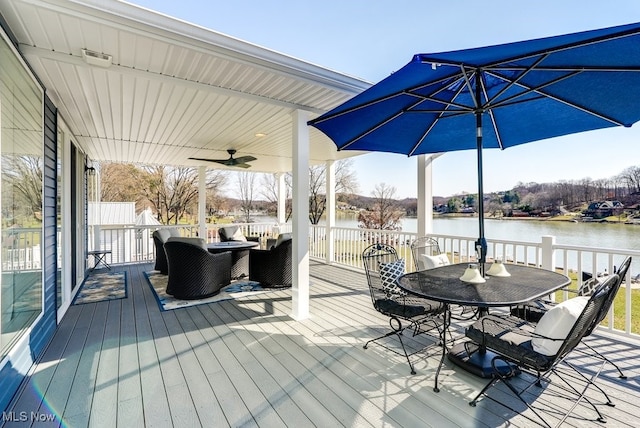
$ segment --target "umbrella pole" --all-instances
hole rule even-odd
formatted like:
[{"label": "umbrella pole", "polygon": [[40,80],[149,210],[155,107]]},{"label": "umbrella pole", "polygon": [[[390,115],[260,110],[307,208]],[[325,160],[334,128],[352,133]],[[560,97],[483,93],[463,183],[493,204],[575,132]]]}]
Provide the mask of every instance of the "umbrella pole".
[{"label": "umbrella pole", "polygon": [[483,180],[482,137],[482,112],[478,109],[475,114],[476,118],[477,160],[478,188],[478,205],[479,227],[479,239],[475,242],[480,272],[484,277],[487,248],[484,229],[484,219]]}]

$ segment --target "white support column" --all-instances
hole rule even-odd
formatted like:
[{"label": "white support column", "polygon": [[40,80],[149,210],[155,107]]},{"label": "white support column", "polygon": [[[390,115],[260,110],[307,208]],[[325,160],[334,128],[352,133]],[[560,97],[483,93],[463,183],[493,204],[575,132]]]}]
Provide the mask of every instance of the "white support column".
[{"label": "white support column", "polygon": [[310,229],[309,224],[309,134],[307,124],[307,112],[297,110],[292,113],[293,130],[292,135],[293,151],[293,210],[292,215],[293,237],[292,260],[293,275],[292,296],[292,317],[297,320],[307,319],[309,315],[309,233]]},{"label": "white support column", "polygon": [[424,236],[433,232],[433,202],[432,179],[432,162],[439,155],[419,155],[417,158],[417,177],[418,181],[417,186],[417,231],[418,237]]},{"label": "white support column", "polygon": [[206,214],[206,167],[200,166],[198,169],[199,178],[198,179],[198,215],[199,229],[198,233],[200,237],[204,238],[206,242],[210,242],[207,235]]},{"label": "white support column", "polygon": [[276,173],[277,189],[277,221],[279,226],[286,223],[286,203],[287,195],[286,190],[285,173]]},{"label": "white support column", "polygon": [[326,262],[329,264],[334,261],[334,238],[335,216],[335,161],[326,161],[325,175],[326,187],[325,193],[326,195],[326,229],[325,233],[326,245]]}]

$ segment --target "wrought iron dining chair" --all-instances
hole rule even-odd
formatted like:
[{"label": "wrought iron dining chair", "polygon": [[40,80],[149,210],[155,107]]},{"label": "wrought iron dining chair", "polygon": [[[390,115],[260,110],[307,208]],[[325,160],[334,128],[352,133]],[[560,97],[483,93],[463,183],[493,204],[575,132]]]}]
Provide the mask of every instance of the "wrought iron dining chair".
[{"label": "wrought iron dining chair", "polygon": [[424,270],[438,266],[450,264],[450,262],[446,255],[441,252],[439,244],[435,238],[428,236],[423,236],[412,241],[410,246],[415,268],[417,271]]},{"label": "wrought iron dining chair", "polygon": [[[425,236],[416,239],[412,242],[410,247],[414,265],[417,271],[429,269],[450,264],[450,261],[446,253],[443,253],[440,248],[439,243],[435,238],[429,236]],[[459,306],[454,309],[453,318],[460,320],[469,320],[476,317],[478,313],[478,308],[467,306]]]},{"label": "wrought iron dining chair", "polygon": [[[545,313],[556,305],[556,302],[545,299],[539,299],[511,309],[511,314],[519,317],[531,322],[538,322]],[[614,289],[611,294],[611,300],[615,299],[615,297],[625,279],[631,264],[632,258],[629,256],[623,261],[615,272],[618,276],[618,282],[614,285]],[[600,282],[598,278],[592,277],[583,282],[577,291],[573,290],[568,290],[580,295],[590,295],[595,289]],[[586,340],[581,343],[591,351],[594,355],[612,365],[618,371],[620,379],[627,379],[627,377],[618,365],[593,347]],[[607,303],[603,312],[599,314],[592,327],[586,336],[590,336],[593,331],[604,319],[607,315],[614,301]]]},{"label": "wrought iron dining chair", "polygon": [[[422,350],[420,349],[408,353],[403,338],[403,332],[407,329],[413,329],[413,336],[435,330],[438,331],[438,341],[441,336],[440,329],[444,328],[444,321],[439,316],[444,314],[445,308],[441,303],[410,295],[400,289],[396,284],[397,278],[405,272],[405,263],[404,259],[399,258],[395,249],[387,244],[372,244],[364,250],[362,257],[373,305],[376,310],[390,318],[389,323],[391,331],[366,342],[363,347],[367,349],[370,344],[376,342],[390,351],[405,356],[409,365],[411,374],[417,373],[409,357]],[[387,345],[381,340],[393,335],[397,336],[402,349],[402,353]]]},{"label": "wrought iron dining chair", "polygon": [[[469,404],[475,406],[480,397],[498,382],[502,382],[542,421],[545,426],[551,426],[523,396],[532,386],[542,387],[542,382],[550,382],[549,377],[555,373],[564,384],[555,383],[562,391],[575,397],[574,404],[562,418],[559,424],[563,423],[580,401],[585,400],[596,412],[598,422],[607,421],[591,400],[585,396],[588,389],[595,381],[605,363],[589,378],[572,365],[568,366],[580,374],[580,378],[559,371],[559,365],[592,330],[593,325],[601,313],[608,310],[607,305],[611,304],[618,276],[612,275],[599,285],[590,297],[584,296],[573,298],[559,304],[545,315],[537,325],[515,316],[493,314],[485,316],[467,328],[465,334],[483,349],[489,349],[497,354],[491,364],[496,367],[499,360],[513,365],[512,371],[505,374],[496,369],[491,380],[474,398]],[[520,390],[512,382],[512,378],[522,371],[533,376],[535,380]],[[576,379],[584,379],[585,385],[579,391]],[[505,403],[500,403],[514,411]]]}]

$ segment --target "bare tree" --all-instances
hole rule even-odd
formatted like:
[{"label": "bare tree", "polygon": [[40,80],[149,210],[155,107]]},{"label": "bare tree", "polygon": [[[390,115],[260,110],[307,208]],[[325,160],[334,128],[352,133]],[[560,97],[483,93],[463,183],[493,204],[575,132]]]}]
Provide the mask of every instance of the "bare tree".
[{"label": "bare tree", "polygon": [[624,182],[630,194],[640,192],[640,167],[636,166],[627,167],[619,176],[623,183]]},{"label": "bare tree", "polygon": [[372,194],[374,200],[371,209],[367,211],[361,211],[358,216],[359,227],[366,229],[391,230],[401,230],[400,221],[403,214],[397,207],[395,197],[396,187],[389,186],[384,183],[379,183],[375,188]]},{"label": "bare tree", "polygon": [[107,202],[136,202],[136,210],[138,211],[143,209],[146,202],[144,195],[140,192],[140,183],[146,180],[148,173],[142,169],[133,164],[117,163],[101,163],[100,168],[100,200]]},{"label": "bare tree", "polygon": [[[262,187],[261,194],[265,200],[269,202],[274,213],[277,211],[278,197],[278,182],[276,174],[264,174],[262,178]],[[291,174],[286,174],[285,177],[285,221],[287,221],[291,218],[292,212],[291,193],[292,195]]]},{"label": "bare tree", "polygon": [[245,222],[250,222],[251,218],[250,216],[254,198],[255,187],[254,185],[256,177],[256,173],[244,172],[239,172],[237,175],[237,190],[241,205],[241,209]]},{"label": "bare tree", "polygon": [[[326,196],[325,192],[326,186],[326,165],[316,165],[310,167],[309,171],[310,177],[309,216],[311,224],[318,224],[322,217],[326,209]],[[335,162],[335,193],[352,194],[357,192],[358,186],[356,175],[353,169],[353,159],[345,159]]]},{"label": "bare tree", "polygon": [[[41,222],[42,199],[43,165],[42,158],[38,156],[20,155],[7,155],[2,157],[2,175],[3,187],[2,192],[3,202],[3,206],[14,207],[17,212],[22,211],[23,215],[32,217]],[[13,192],[9,191],[9,188],[13,188]],[[3,199],[11,198],[7,201]]]},{"label": "bare tree", "polygon": [[229,178],[225,171],[217,170],[207,170],[206,177],[206,198],[207,212],[212,215],[220,211],[225,211],[228,209],[227,204],[227,198],[223,197],[221,190]]},{"label": "bare tree", "polygon": [[[326,165],[314,165],[309,167],[309,180],[310,184],[309,189],[309,219],[312,224],[318,224],[326,210]],[[349,159],[340,160],[335,163],[335,192],[338,194],[353,194],[357,192],[358,186],[356,175],[353,169],[353,161]],[[275,175],[267,175],[263,180],[263,193],[264,198],[275,205],[277,202],[277,186]],[[292,206],[290,202],[292,191],[292,176],[290,172],[285,175],[286,196],[287,200],[286,205],[286,219],[288,220],[291,216]]]},{"label": "bare tree", "polygon": [[156,210],[159,221],[164,224],[176,224],[191,210],[197,205],[198,193],[198,174],[196,170],[192,168],[182,167],[171,168],[163,166],[151,166],[145,168],[148,173],[146,183],[142,189],[142,193],[150,202]]}]

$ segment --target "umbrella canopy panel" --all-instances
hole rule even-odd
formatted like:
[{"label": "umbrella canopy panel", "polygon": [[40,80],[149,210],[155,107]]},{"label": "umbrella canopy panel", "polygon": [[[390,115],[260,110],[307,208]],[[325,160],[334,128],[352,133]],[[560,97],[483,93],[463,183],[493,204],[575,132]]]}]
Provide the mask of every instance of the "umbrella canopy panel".
[{"label": "umbrella canopy panel", "polygon": [[476,115],[482,114],[483,148],[505,148],[533,141],[590,130],[619,126],[630,126],[640,119],[640,23],[623,26],[534,40],[445,53],[415,55],[411,62],[382,81],[333,110],[308,123],[330,136],[339,149],[379,151],[415,155],[477,148]]}]

